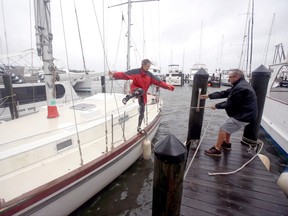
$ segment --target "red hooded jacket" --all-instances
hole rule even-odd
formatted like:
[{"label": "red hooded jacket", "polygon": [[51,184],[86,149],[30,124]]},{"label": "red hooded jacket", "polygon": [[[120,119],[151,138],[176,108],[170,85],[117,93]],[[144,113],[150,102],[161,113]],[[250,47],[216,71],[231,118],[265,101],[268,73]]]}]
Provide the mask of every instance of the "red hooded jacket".
[{"label": "red hooded jacket", "polygon": [[147,93],[149,86],[153,84],[157,86],[161,87],[165,89],[170,89],[170,85],[161,80],[150,72],[148,71],[146,71],[142,68],[138,68],[140,69],[133,69],[126,72],[115,72],[113,76],[115,79],[132,80],[133,80],[130,87],[130,91],[133,92],[134,89],[138,88],[142,88],[145,92],[143,96],[144,102],[145,105],[147,102]]}]

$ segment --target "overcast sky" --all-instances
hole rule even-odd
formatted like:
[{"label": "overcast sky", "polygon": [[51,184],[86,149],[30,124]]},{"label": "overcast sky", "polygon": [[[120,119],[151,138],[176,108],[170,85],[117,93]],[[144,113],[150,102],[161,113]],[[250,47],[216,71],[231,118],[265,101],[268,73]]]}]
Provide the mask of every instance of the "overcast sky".
[{"label": "overcast sky", "polygon": [[[245,24],[250,0],[160,0],[160,1],[141,3],[132,3],[132,27],[131,68],[139,67],[142,58],[147,58],[157,62],[165,73],[169,64],[177,64],[184,68],[184,72],[188,73],[193,64],[200,62],[206,64],[209,71],[213,71],[217,68],[225,69],[238,68],[241,54],[245,28]],[[288,50],[288,29],[287,25],[288,17],[288,0],[255,0],[254,7],[254,34],[253,61],[252,70],[264,63],[265,56],[267,51],[267,58],[266,65],[272,62],[275,44],[283,43],[286,55]],[[34,17],[33,0],[1,0],[0,16],[0,52],[1,56],[5,55],[8,47],[8,52],[13,53],[29,49],[35,46]],[[103,10],[104,12],[105,46],[109,70],[120,70],[125,71],[126,67],[127,39],[127,4],[117,7],[107,8],[111,6],[127,2],[126,0],[94,0],[95,9],[102,36],[103,34]],[[60,0],[51,0],[53,44],[54,57],[60,60],[55,62],[59,67],[67,67],[68,64],[71,69],[84,69],[74,7],[74,2],[70,0],[62,0],[62,7],[68,55],[68,63],[66,59],[64,38],[60,4]],[[104,63],[103,45],[100,40],[98,27],[92,0],[75,0],[85,61],[88,70],[103,71]],[[30,55],[27,55],[23,64],[31,63]],[[34,65],[40,64],[40,60],[33,60]],[[269,38],[270,44],[269,49],[265,49]],[[1,58],[2,63],[7,63],[7,59]],[[275,13],[275,20],[272,26],[273,13]],[[271,25],[272,27],[271,36],[269,37]],[[31,3],[32,11],[30,11],[29,3]],[[33,26],[31,31],[30,19]]]}]

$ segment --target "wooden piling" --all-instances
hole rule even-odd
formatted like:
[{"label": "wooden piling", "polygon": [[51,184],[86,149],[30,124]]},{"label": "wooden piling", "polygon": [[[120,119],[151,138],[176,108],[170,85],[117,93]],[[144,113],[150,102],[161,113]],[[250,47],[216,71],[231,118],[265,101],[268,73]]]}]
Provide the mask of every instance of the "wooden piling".
[{"label": "wooden piling", "polygon": [[102,93],[106,93],[106,89],[105,80],[105,76],[101,76],[101,87]]},{"label": "wooden piling", "polygon": [[9,108],[11,116],[12,119],[19,118],[19,116],[18,111],[16,107],[16,103],[14,99],[14,96],[12,83],[11,76],[7,74],[3,74],[3,82],[5,87],[6,95],[6,96],[10,98],[7,99],[7,103],[9,103]]},{"label": "wooden piling", "polygon": [[199,90],[201,90],[200,94],[206,94],[207,92],[207,88],[209,75],[202,67],[194,76],[193,82],[192,95],[190,108],[189,123],[188,127],[187,146],[187,147],[189,151],[191,139],[192,140],[196,140],[200,139],[201,134],[201,130],[203,122],[204,110],[203,108],[197,109],[195,108],[198,104],[200,108],[201,107],[205,107],[205,100],[200,100],[200,103],[198,103],[199,94]]},{"label": "wooden piling", "polygon": [[259,67],[252,72],[252,75],[251,84],[254,89],[256,93],[257,98],[258,114],[256,120],[245,127],[241,142],[243,144],[253,145],[257,144],[258,134],[259,129],[262,117],[265,101],[267,89],[271,73],[264,65],[260,65]]},{"label": "wooden piling", "polygon": [[154,166],[153,191],[152,216],[166,216],[171,215],[175,216],[180,215],[181,202],[185,164],[187,156],[187,150],[185,146],[173,135],[170,134],[165,138],[158,144],[154,148],[154,153],[155,157]]}]

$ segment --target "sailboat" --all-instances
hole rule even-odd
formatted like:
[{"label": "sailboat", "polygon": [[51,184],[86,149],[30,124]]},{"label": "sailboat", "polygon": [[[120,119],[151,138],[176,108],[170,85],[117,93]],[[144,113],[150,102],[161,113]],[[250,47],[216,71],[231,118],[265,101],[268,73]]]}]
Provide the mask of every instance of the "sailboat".
[{"label": "sailboat", "polygon": [[105,187],[136,161],[143,154],[143,145],[148,139],[152,139],[158,128],[162,114],[161,109],[162,103],[158,95],[148,94],[148,99],[144,121],[144,133],[138,133],[136,129],[138,121],[138,102],[131,100],[124,106],[121,102],[124,95],[119,93],[99,93],[93,96],[82,99],[76,103],[72,102],[58,107],[55,101],[53,73],[52,37],[50,21],[50,1],[42,0],[34,0],[38,50],[42,57],[45,74],[47,101],[47,106],[34,114],[0,124],[1,135],[0,140],[0,215],[67,215],[73,211]]}]

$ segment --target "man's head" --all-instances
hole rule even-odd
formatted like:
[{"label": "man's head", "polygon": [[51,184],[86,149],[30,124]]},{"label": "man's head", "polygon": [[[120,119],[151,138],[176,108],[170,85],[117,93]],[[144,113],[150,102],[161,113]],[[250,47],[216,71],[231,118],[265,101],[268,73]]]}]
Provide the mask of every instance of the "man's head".
[{"label": "man's head", "polygon": [[238,80],[244,77],[244,75],[243,71],[242,71],[238,69],[233,69],[229,74],[229,79],[228,81],[232,84]]},{"label": "man's head", "polygon": [[145,59],[141,61],[143,62],[142,63],[141,67],[146,71],[148,71],[151,65],[151,61],[149,59]]}]

